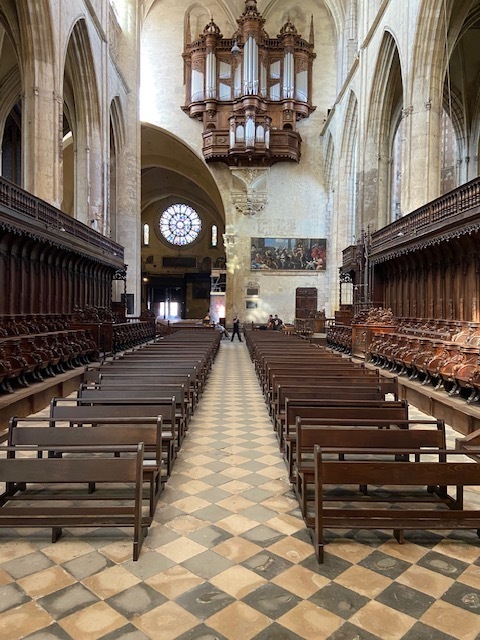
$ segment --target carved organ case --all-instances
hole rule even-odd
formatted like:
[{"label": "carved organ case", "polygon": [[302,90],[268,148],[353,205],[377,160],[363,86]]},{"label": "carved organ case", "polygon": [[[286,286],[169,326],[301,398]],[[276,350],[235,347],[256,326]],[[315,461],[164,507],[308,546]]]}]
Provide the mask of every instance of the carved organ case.
[{"label": "carved organ case", "polygon": [[203,122],[203,153],[206,161],[220,161],[232,166],[269,166],[280,161],[299,161],[301,153],[301,138],[295,126],[298,121],[309,116],[316,108],[311,104],[312,86],[312,67],[314,58],[313,17],[308,42],[299,35],[294,25],[288,19],[276,38],[270,38],[264,29],[265,21],[258,11],[256,0],[246,0],[244,12],[237,21],[238,28],[231,38],[224,38],[212,18],[198,38],[192,42],[188,32],[184,54],[186,86],[186,106],[182,109],[191,117]]}]

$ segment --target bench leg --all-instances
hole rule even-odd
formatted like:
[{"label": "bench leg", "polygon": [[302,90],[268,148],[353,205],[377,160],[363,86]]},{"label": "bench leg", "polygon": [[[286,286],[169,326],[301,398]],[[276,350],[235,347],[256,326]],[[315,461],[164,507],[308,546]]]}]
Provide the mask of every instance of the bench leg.
[{"label": "bench leg", "polygon": [[134,536],[133,549],[133,561],[138,561],[143,541],[148,534],[148,527],[141,527],[139,533],[135,532]]},{"label": "bench leg", "polygon": [[403,529],[394,529],[393,534],[394,532],[394,536],[399,544],[404,544],[405,542],[404,533]]},{"label": "bench leg", "polygon": [[62,528],[60,527],[52,527],[52,534],[51,539],[52,543],[54,543],[58,541],[62,534]]}]

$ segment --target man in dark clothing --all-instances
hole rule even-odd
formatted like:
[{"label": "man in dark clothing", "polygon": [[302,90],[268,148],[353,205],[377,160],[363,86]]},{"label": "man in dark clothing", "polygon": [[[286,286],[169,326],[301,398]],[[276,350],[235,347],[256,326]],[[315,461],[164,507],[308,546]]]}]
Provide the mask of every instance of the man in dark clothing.
[{"label": "man in dark clothing", "polygon": [[235,316],[233,320],[233,330],[231,340],[232,342],[234,339],[235,335],[237,335],[240,342],[242,342],[241,336],[240,333],[240,321],[238,317],[239,316]]},{"label": "man in dark clothing", "polygon": [[273,326],[274,330],[281,330],[281,329],[283,322],[277,315],[275,315],[273,323]]}]

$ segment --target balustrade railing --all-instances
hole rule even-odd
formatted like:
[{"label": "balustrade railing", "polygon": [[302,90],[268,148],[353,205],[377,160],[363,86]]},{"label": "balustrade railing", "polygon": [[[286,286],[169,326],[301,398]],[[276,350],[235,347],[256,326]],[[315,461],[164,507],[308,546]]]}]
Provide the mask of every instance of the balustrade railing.
[{"label": "balustrade railing", "polygon": [[117,260],[123,261],[124,255],[124,248],[117,243],[64,213],[53,206],[27,192],[4,178],[0,176],[0,204],[44,226],[44,231],[51,232],[66,232],[66,245],[68,236],[76,238],[93,248],[104,254],[115,256]]},{"label": "balustrade railing", "polygon": [[400,219],[372,234],[370,250],[371,254],[379,253],[394,244],[398,245],[402,238],[410,240],[414,237],[428,232],[430,227],[447,222],[454,223],[455,216],[462,216],[468,211],[480,207],[480,176],[473,180],[460,186],[456,189],[423,206]]}]

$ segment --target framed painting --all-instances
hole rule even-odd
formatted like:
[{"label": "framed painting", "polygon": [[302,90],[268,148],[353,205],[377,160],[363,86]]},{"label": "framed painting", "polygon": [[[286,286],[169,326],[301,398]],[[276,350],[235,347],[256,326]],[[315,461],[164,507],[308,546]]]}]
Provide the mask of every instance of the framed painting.
[{"label": "framed painting", "polygon": [[251,270],[274,271],[326,271],[326,239],[284,238],[251,238]]}]

